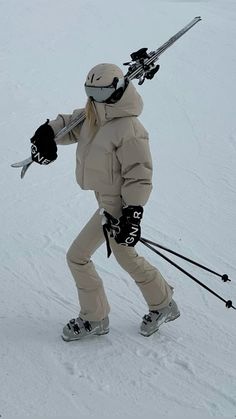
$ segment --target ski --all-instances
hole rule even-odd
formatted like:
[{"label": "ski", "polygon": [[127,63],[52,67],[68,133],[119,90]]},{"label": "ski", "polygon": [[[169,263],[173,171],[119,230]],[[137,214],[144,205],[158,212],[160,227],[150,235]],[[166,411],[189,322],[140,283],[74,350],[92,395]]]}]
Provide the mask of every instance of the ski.
[{"label": "ski", "polygon": [[[155,63],[158,61],[160,55],[165,51],[171,46],[181,37],[195,25],[202,20],[200,16],[198,16],[193,19],[179,31],[174,35],[167,41],[157,49],[155,51],[147,52],[148,48],[142,48],[135,52],[131,53],[131,61],[124,63],[124,65],[128,66],[128,70],[125,76],[125,78],[129,80],[138,79],[138,83],[139,85],[143,84],[146,79],[152,79],[156,73],[159,69],[159,65]],[[74,128],[79,124],[83,122],[85,118],[85,113],[83,112],[60,131],[59,131],[55,137],[56,142],[62,138],[67,134]],[[11,167],[18,168],[22,168],[21,173],[21,178],[24,177],[26,172],[30,166],[33,162],[32,158],[30,157],[18,163],[11,164]]]},{"label": "ski", "polygon": [[131,56],[132,61],[124,64],[125,65],[129,65],[128,73],[125,75],[131,80],[137,77],[139,80],[139,84],[143,84],[145,79],[151,79],[155,74],[159,70],[159,65],[157,69],[154,66],[155,62],[159,59],[159,56],[178,40],[181,37],[195,25],[202,20],[200,16],[197,16],[190,22],[174,35],[167,41],[156,50],[149,53],[147,53],[147,48],[142,48],[136,52],[132,53]]}]

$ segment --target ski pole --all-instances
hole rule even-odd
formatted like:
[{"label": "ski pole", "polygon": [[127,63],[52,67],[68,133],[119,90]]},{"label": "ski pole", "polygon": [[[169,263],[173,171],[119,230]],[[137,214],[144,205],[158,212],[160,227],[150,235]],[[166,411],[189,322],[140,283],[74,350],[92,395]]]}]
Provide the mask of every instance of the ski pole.
[{"label": "ski pole", "polygon": [[226,273],[222,275],[211,269],[189,258],[183,255],[161,245],[157,243],[150,240],[146,239],[142,237],[142,241],[164,250],[189,262],[190,263],[195,265],[201,268],[202,269],[207,271],[217,276],[221,277],[222,281],[225,282],[231,281]]},{"label": "ski pole", "polygon": [[151,250],[160,256],[183,273],[201,286],[209,292],[216,296],[219,299],[224,302],[227,308],[232,308],[236,310],[236,307],[234,307],[232,301],[230,300],[226,300],[214,291],[200,281],[188,272],[173,261],[166,256],[164,255],[153,247],[142,238],[140,240],[141,244],[142,243]]}]

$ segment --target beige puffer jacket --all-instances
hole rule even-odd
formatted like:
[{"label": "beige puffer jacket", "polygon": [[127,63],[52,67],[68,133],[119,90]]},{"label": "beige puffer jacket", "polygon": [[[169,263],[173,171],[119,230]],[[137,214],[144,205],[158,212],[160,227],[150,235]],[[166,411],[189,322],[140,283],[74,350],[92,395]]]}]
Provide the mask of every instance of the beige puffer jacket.
[{"label": "beige puffer jacket", "polygon": [[[152,163],[147,132],[137,117],[141,114],[143,107],[143,102],[132,83],[129,83],[128,87],[120,100],[114,104],[109,104],[93,102],[97,117],[97,128],[92,134],[87,120],[75,128],[58,143],[63,144],[69,144],[78,142],[76,157],[76,175],[77,181],[82,189],[93,190],[104,195],[121,195],[126,205],[145,205],[149,197],[152,187],[151,179],[152,177]],[[81,113],[84,109],[74,110],[73,115],[64,115],[60,114],[54,121],[50,121],[50,124],[56,134],[67,124]]]}]

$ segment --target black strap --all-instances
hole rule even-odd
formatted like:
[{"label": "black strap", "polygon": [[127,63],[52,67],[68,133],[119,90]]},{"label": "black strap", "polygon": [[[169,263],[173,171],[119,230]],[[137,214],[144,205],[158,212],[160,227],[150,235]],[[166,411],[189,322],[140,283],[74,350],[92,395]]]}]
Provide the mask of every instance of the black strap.
[{"label": "black strap", "polygon": [[108,230],[109,231],[107,224],[104,224],[103,227],[103,231],[105,238],[107,250],[107,257],[109,258],[112,252],[109,240]]}]

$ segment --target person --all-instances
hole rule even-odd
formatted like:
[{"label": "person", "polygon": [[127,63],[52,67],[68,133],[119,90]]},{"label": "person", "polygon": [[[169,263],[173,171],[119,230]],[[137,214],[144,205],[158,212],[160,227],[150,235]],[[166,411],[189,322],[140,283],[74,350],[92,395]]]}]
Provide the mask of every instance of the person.
[{"label": "person", "polygon": [[56,119],[41,125],[36,131],[31,140],[32,159],[40,164],[49,164],[57,158],[57,147],[54,135],[85,111],[86,118],[60,140],[58,144],[67,144],[78,143],[76,154],[76,179],[82,189],[94,191],[98,206],[97,210],[72,244],[67,254],[67,261],[78,291],[80,310],[78,318],[72,319],[63,329],[62,336],[65,341],[78,340],[93,335],[102,335],[109,332],[109,316],[110,308],[102,281],[91,258],[94,253],[105,241],[105,236],[119,265],[132,277],[139,288],[148,306],[149,312],[142,318],[140,333],[144,336],[149,336],[158,330],[163,323],[175,320],[181,314],[173,297],[173,287],[168,284],[156,267],[152,266],[144,257],[138,255],[135,247],[141,235],[141,222],[143,215],[143,208],[149,198],[152,188],[152,159],[149,146],[148,134],[138,118],[143,108],[143,102],[132,82],[127,79],[120,68],[113,64],[103,63],[97,65],[90,70],[85,81],[85,90],[88,97],[85,109],[77,109],[71,114],[59,114]]}]

